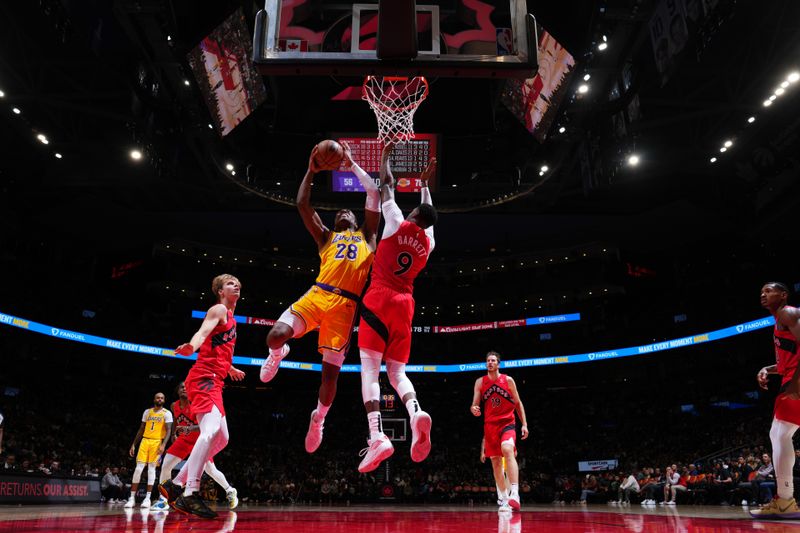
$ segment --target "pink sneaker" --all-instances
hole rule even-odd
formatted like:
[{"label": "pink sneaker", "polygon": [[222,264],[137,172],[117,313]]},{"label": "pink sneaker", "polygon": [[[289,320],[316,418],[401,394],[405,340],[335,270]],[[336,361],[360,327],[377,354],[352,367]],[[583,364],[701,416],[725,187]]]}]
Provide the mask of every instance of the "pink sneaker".
[{"label": "pink sneaker", "polygon": [[384,433],[381,436],[373,440],[368,440],[368,447],[361,450],[360,455],[364,456],[358,468],[358,472],[365,473],[375,470],[379,466],[381,462],[390,457],[394,452],[394,448],[388,437]]},{"label": "pink sneaker", "polygon": [[412,416],[410,423],[412,431],[411,456],[412,461],[416,462],[420,462],[427,458],[431,449],[431,444],[430,433],[432,421],[430,415],[423,411],[419,411]]},{"label": "pink sneaker", "polygon": [[284,344],[281,350],[281,355],[275,356],[271,354],[267,357],[264,363],[262,364],[260,372],[260,380],[265,383],[271,381],[276,375],[280,365],[281,360],[288,355],[290,349],[288,345]]},{"label": "pink sneaker", "polygon": [[323,431],[324,419],[317,421],[317,415],[318,411],[316,409],[311,412],[311,417],[307,434],[305,438],[305,448],[308,453],[314,453],[319,447],[322,441],[323,435]]}]

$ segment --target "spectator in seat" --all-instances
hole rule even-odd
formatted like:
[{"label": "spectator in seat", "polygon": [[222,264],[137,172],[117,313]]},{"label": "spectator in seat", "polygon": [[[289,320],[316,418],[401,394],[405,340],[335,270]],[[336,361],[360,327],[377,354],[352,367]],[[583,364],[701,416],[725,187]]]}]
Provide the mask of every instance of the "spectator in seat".
[{"label": "spectator in seat", "polygon": [[773,491],[776,487],[774,466],[768,453],[763,453],[761,459],[763,464],[758,468],[757,473],[751,483],[754,499],[757,503],[765,503],[771,501],[773,496]]},{"label": "spectator in seat", "polygon": [[625,477],[618,490],[620,504],[630,504],[630,498],[631,494],[638,494],[640,490],[640,486],[635,476],[632,473]]},{"label": "spectator in seat", "polygon": [[595,476],[590,474],[586,474],[585,478],[581,481],[581,489],[580,504],[586,504],[588,496],[596,493],[598,488],[598,484],[597,480]]},{"label": "spectator in seat", "polygon": [[125,500],[126,492],[124,483],[118,478],[119,470],[116,466],[115,468],[108,469],[105,475],[101,480],[101,493],[108,503],[123,503]]},{"label": "spectator in seat", "polygon": [[16,462],[16,456],[13,454],[9,454],[6,458],[4,462],[2,467],[4,471],[13,471],[18,469],[18,466]]}]

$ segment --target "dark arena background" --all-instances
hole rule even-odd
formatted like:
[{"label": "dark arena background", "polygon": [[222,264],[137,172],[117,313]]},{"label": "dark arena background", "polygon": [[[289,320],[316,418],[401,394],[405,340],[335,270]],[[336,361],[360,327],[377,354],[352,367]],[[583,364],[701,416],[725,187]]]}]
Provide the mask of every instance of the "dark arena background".
[{"label": "dark arena background", "polygon": [[[759,388],[757,372],[776,363],[772,314],[759,301],[765,282],[786,283],[790,306],[800,288],[798,221],[800,193],[800,3],[794,0],[637,0],[515,1],[499,0],[437,0],[418,14],[420,61],[359,63],[351,47],[354,1],[41,0],[0,3],[0,358],[0,531],[73,531],[520,532],[524,531],[669,532],[797,531],[800,514],[756,516],[760,506],[783,505],[773,467],[770,429],[782,379],[770,374],[767,389]],[[429,184],[437,216],[434,250],[417,283],[408,376],[432,422],[430,455],[420,463],[409,459],[412,432],[405,404],[382,372],[379,397],[384,430],[396,452],[371,472],[359,473],[360,452],[370,435],[362,398],[358,333],[353,334],[318,451],[308,454],[303,444],[321,383],[316,331],[289,342],[291,350],[273,381],[259,380],[270,325],[312,286],[320,268],[319,253],[294,204],[313,146],[325,139],[349,139],[356,162],[378,179],[377,119],[360,94],[364,77],[382,64],[428,78],[429,92],[413,118],[417,141],[396,147],[397,202],[405,214],[419,203],[419,173],[433,156],[439,165]],[[136,462],[129,449],[154,394],[163,392],[169,409],[194,360],[173,353],[193,336],[215,299],[210,280],[225,272],[241,281],[233,365],[246,373],[242,381],[225,380],[224,398],[230,441],[213,460],[239,495],[235,510],[225,489],[205,475],[197,493],[219,515],[211,520],[156,507],[158,489],[145,501],[146,467],[132,507],[126,506]],[[476,380],[485,375],[488,351],[501,353],[500,372],[512,376],[527,416],[528,439],[516,423],[519,510],[501,510],[490,460],[480,461],[484,422],[470,413]],[[338,209],[349,208],[363,222],[365,195],[353,174],[344,167],[316,174],[310,201],[329,228]],[[360,45],[375,51],[378,2],[366,1],[360,13]],[[269,29],[270,4],[282,13],[273,41],[260,33]],[[800,491],[800,451],[793,469],[795,495]],[[674,464],[679,482],[664,478]],[[524,32],[534,55],[525,57]],[[632,475],[639,490],[626,490]]]}]

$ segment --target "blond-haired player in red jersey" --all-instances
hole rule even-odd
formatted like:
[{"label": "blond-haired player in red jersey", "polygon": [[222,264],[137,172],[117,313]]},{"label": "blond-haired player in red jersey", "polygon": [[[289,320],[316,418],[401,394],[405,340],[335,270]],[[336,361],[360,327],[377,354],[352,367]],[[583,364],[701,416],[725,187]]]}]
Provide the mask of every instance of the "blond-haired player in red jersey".
[{"label": "blond-haired player in red jersey", "polygon": [[[497,352],[489,351],[486,357],[487,375],[477,379],[475,383],[472,404],[470,410],[474,416],[484,415],[484,454],[491,459],[498,493],[498,502],[502,511],[507,506],[514,510],[520,510],[520,504],[518,487],[519,479],[518,465],[516,459],[516,424],[515,411],[520,415],[522,440],[528,438],[528,430],[525,412],[513,378],[499,372],[500,356]],[[504,461],[511,491],[505,492]]]},{"label": "blond-haired player in red jersey", "polygon": [[771,313],[775,321],[773,336],[775,347],[776,364],[762,368],[757,375],[757,380],[760,387],[767,390],[768,374],[779,374],[781,378],[781,390],[775,401],[773,422],[770,431],[770,437],[773,449],[773,462],[775,470],[777,496],[761,509],[749,511],[754,518],[781,519],[800,519],[800,511],[793,494],[793,469],[795,458],[793,436],[800,427],[800,346],[800,309],[788,305],[789,288],[782,282],[768,282],[762,286],[760,294],[761,305]]},{"label": "blond-haired player in red jersey", "polygon": [[317,407],[312,411],[304,447],[309,454],[315,452],[322,442],[324,421],[336,394],[338,376],[348,350],[361,296],[368,279],[376,247],[376,237],[380,216],[380,201],[378,187],[369,175],[354,162],[348,143],[342,142],[345,162],[357,177],[367,193],[363,226],[359,227],[354,213],[348,209],[337,211],[332,231],[326,226],[310,203],[312,181],[317,170],[315,165],[316,147],[312,151],[306,173],[297,193],[297,206],[305,227],[315,240],[320,258],[320,270],[314,285],[282,314],[268,334],[269,355],[261,367],[260,380],[267,383],[275,377],[281,361],[289,352],[288,339],[301,337],[319,327],[318,350],[322,356],[322,370]]},{"label": "blond-haired player in red jersey", "polygon": [[188,398],[197,417],[200,432],[187,461],[174,481],[168,480],[160,486],[160,491],[177,511],[206,518],[213,518],[218,515],[208,507],[198,494],[201,478],[206,462],[226,446],[229,438],[225,409],[222,398],[224,379],[228,376],[235,381],[241,381],[245,376],[244,372],[233,367],[232,360],[236,339],[236,324],[233,312],[240,296],[241,284],[235,276],[223,273],[212,280],[212,292],[216,295],[218,303],[209,309],[202,324],[189,342],[176,347],[175,354],[187,356],[199,350],[197,359],[188,374],[185,383]]},{"label": "blond-haired player in red jersey", "polygon": [[406,375],[405,368],[409,359],[411,342],[411,327],[414,311],[413,282],[425,266],[434,246],[433,226],[438,218],[432,203],[427,181],[436,169],[436,159],[432,159],[422,175],[421,203],[404,219],[400,209],[394,200],[395,181],[390,169],[389,158],[394,145],[384,147],[381,160],[382,194],[385,227],[376,254],[370,285],[362,301],[359,342],[361,360],[362,396],[367,414],[370,435],[367,448],[361,453],[365,456],[357,469],[361,472],[372,471],[394,452],[393,445],[382,430],[379,399],[380,391],[378,379],[382,360],[385,360],[389,380],[408,410],[412,432],[411,459],[419,463],[428,456],[431,448],[430,431],[432,418],[421,409],[413,385]]}]

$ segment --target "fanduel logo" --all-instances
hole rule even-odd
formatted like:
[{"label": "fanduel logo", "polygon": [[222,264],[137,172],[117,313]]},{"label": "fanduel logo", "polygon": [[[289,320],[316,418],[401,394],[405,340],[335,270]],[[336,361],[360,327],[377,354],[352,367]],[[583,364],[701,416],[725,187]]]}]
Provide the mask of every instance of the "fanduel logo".
[{"label": "fanduel logo", "polygon": [[462,364],[463,365],[459,365],[461,366],[459,367],[461,371],[465,371],[466,369],[466,365]]},{"label": "fanduel logo", "polygon": [[588,356],[589,360],[593,360],[595,356],[595,354],[591,353],[593,354],[588,354]]},{"label": "fanduel logo", "polygon": [[736,328],[737,332],[742,333],[744,330],[744,326],[742,325],[737,325]]},{"label": "fanduel logo", "polygon": [[59,329],[55,328],[53,328],[52,327],[51,332],[53,336],[58,336],[59,332]]},{"label": "fanduel logo", "polygon": [[539,317],[539,323],[541,324],[545,323],[545,318],[541,317],[540,319]]}]

